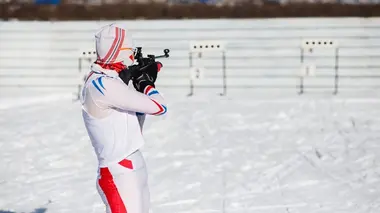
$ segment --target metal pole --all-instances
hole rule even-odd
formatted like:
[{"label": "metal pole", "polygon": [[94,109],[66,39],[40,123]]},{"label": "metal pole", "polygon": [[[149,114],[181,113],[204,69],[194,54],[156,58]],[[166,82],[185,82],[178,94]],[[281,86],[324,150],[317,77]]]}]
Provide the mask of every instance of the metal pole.
[{"label": "metal pole", "polygon": [[190,94],[189,92],[188,96],[192,96],[194,93],[194,88],[192,76],[191,70],[193,66],[192,58],[192,54],[193,53],[189,52],[189,64],[190,80]]},{"label": "metal pole", "polygon": [[223,68],[222,66],[223,72],[223,93],[221,94],[226,95],[227,91],[227,83],[226,68],[226,60],[225,51],[223,51],[222,54],[222,58]]},{"label": "metal pole", "polygon": [[[83,58],[79,57],[78,62],[78,73],[80,77],[81,80],[82,78],[81,74],[82,68],[82,59]],[[81,85],[78,81],[78,85],[77,100],[78,100],[80,99]]]},{"label": "metal pole", "polygon": [[338,92],[339,84],[338,86],[339,82],[339,62],[338,64],[339,60],[339,49],[338,46],[335,50],[335,76],[334,89],[334,93],[332,94],[336,95]]},{"label": "metal pole", "polygon": [[[299,94],[303,94],[304,86],[304,79],[302,74],[301,72],[299,79],[300,80],[299,84],[300,82],[299,87],[300,89]],[[303,66],[304,58],[304,49],[305,48],[301,47],[301,51],[300,56],[301,66]]]}]

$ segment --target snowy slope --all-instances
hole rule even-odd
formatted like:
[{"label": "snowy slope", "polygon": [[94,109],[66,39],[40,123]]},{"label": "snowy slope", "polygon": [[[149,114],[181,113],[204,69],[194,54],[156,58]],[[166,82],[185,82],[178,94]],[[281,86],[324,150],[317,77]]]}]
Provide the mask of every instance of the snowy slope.
[{"label": "snowy slope", "polygon": [[[152,197],[152,209],[154,213],[204,213],[208,212],[249,213],[297,213],[371,213],[380,212],[380,100],[368,98],[337,98],[287,97],[277,98],[237,97],[201,96],[189,97],[167,94],[170,103],[169,114],[164,117],[150,117],[144,131],[147,143],[143,151],[147,159]],[[96,159],[82,123],[79,103],[72,103],[68,95],[59,98],[41,99],[22,104],[8,100],[0,103],[0,159],[0,212],[19,213],[23,212],[48,213],[69,212],[98,213],[103,212],[103,206],[95,188]]]}]

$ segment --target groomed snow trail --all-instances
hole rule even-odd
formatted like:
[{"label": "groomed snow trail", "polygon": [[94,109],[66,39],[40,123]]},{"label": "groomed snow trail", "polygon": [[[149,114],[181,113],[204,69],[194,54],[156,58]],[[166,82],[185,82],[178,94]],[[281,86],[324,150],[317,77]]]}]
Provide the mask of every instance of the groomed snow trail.
[{"label": "groomed snow trail", "polygon": [[[146,142],[143,152],[146,157],[149,172],[153,213],[204,213],[208,212],[243,213],[294,213],[298,212],[319,213],[374,213],[380,211],[380,101],[375,99],[299,98],[264,99],[229,97],[171,97],[169,99],[169,113],[163,117],[149,117],[144,131]],[[65,98],[41,102],[37,101],[26,104],[7,105],[0,108],[0,156],[2,160],[0,167],[0,211],[21,212],[29,213],[38,208],[46,208],[47,213],[69,212],[98,213],[105,212],[95,187],[96,169],[96,159],[81,119],[80,105]]]}]

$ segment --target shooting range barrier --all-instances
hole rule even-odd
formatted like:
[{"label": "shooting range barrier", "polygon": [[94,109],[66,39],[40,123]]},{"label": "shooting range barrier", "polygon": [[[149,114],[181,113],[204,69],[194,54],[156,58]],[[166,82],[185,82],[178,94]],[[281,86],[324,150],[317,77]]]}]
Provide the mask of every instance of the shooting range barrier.
[{"label": "shooting range barrier", "polygon": [[[142,46],[145,54],[160,53],[166,48],[171,50],[170,58],[163,60],[164,67],[156,85],[166,93],[173,92],[185,95],[189,94],[200,94],[206,92],[232,95],[244,91],[265,94],[275,92],[306,95],[313,93],[336,94],[367,93],[371,91],[378,91],[380,87],[380,37],[379,18],[312,18],[307,19],[289,18],[291,19],[224,20],[169,20],[120,21],[129,26],[136,41],[136,46]],[[19,22],[1,22],[0,75],[0,85],[4,90],[16,89],[34,89],[49,93],[54,91],[78,93],[84,78],[96,56],[94,52],[94,33],[107,22],[78,22],[74,21],[60,22]],[[223,43],[220,48],[194,49],[189,45],[194,41],[198,48],[206,42]],[[28,55],[20,64],[20,55]],[[21,42],[27,40],[31,42]]]}]

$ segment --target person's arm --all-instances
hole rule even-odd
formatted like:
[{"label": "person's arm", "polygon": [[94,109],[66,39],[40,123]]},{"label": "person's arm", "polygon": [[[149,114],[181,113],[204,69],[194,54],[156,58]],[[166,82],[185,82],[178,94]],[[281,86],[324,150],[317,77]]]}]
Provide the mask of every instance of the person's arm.
[{"label": "person's arm", "polygon": [[143,93],[141,93],[129,87],[118,79],[107,77],[102,75],[100,78],[94,79],[92,83],[94,87],[93,92],[97,93],[96,98],[96,102],[98,106],[104,109],[110,108],[124,110],[153,115],[164,115],[167,111],[167,107],[164,101],[164,99],[160,94],[158,90],[153,87],[149,85],[145,87]]}]

